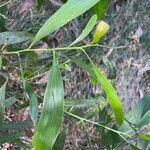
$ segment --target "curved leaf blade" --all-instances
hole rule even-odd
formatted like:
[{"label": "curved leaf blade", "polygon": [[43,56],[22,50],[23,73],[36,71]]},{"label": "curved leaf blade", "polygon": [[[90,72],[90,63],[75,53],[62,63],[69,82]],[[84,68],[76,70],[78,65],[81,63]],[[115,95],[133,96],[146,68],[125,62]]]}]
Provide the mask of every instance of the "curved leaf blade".
[{"label": "curved leaf blade", "polygon": [[24,32],[1,32],[0,35],[0,45],[3,44],[16,44],[20,43],[33,39],[33,36],[31,34]]},{"label": "curved leaf blade", "polygon": [[150,110],[148,110],[143,116],[141,119],[140,121],[139,119],[139,123],[137,123],[136,127],[139,127],[140,128],[144,126],[144,125],[148,125],[150,122]]},{"label": "curved leaf blade", "polygon": [[100,0],[100,2],[99,2],[94,6],[91,8],[91,11],[92,13],[97,15],[98,17],[98,19],[103,19],[108,6],[108,0]]},{"label": "curved leaf blade", "polygon": [[61,75],[61,74],[58,63],[57,62],[54,57],[53,64],[51,71],[49,75],[49,78],[44,97],[43,107],[42,111],[41,116],[37,125],[33,138],[33,145],[35,149],[36,150],[51,150],[53,146],[60,131],[61,124],[63,115],[64,99],[64,94],[63,81]]},{"label": "curved leaf blade", "polygon": [[108,101],[112,109],[115,116],[116,120],[118,124],[122,124],[123,123],[124,115],[123,109],[121,105],[120,101],[115,90],[111,84],[102,72],[94,63],[90,58],[85,51],[84,52],[90,61],[91,62],[91,66],[86,64],[81,60],[77,59],[70,59],[72,60],[83,69],[85,70],[93,77],[98,81],[104,90],[107,96]]},{"label": "curved leaf blade", "polygon": [[30,112],[31,110],[30,114],[32,121],[33,119],[34,124],[36,124],[38,117],[38,101],[37,97],[32,88],[28,83],[27,81],[24,81],[24,89],[26,93],[26,95],[30,103]]},{"label": "curved leaf blade", "polygon": [[69,22],[70,21],[74,19],[82,14],[88,10],[92,7],[101,0],[85,0],[87,1],[81,0],[69,0],[55,13],[50,17],[40,29],[36,35],[33,41],[30,46],[30,47],[43,38],[49,34],[53,32],[57,29],[63,26]]},{"label": "curved leaf blade", "polygon": [[71,44],[69,45],[71,46],[77,43],[78,43],[88,36],[89,33],[91,32],[95,25],[97,20],[97,15],[93,15],[89,21],[84,29],[78,38]]},{"label": "curved leaf blade", "polygon": [[4,116],[5,106],[5,92],[7,81],[7,79],[4,74],[0,73],[0,127],[3,123]]},{"label": "curved leaf blade", "polygon": [[118,124],[122,124],[123,123],[124,115],[123,109],[121,105],[120,101],[115,90],[111,84],[104,75],[101,70],[97,68],[97,66],[93,63],[92,62],[93,68],[93,69],[97,77],[98,81],[104,90],[106,94],[107,98],[108,101],[110,105],[115,116],[116,120]]}]

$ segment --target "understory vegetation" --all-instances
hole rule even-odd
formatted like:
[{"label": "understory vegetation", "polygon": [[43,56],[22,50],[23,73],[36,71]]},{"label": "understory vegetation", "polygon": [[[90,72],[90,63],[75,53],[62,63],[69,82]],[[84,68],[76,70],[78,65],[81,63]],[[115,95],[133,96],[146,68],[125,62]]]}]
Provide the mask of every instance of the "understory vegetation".
[{"label": "understory vegetation", "polygon": [[50,1],[42,0],[2,0],[0,3],[0,149],[5,150],[18,150],[22,149],[47,150],[87,150],[98,150],[102,149],[115,150],[127,149],[138,150],[144,150],[149,149],[150,133],[150,52],[149,46],[150,8],[150,2],[146,0],[133,0],[129,1],[125,0],[48,0]]}]

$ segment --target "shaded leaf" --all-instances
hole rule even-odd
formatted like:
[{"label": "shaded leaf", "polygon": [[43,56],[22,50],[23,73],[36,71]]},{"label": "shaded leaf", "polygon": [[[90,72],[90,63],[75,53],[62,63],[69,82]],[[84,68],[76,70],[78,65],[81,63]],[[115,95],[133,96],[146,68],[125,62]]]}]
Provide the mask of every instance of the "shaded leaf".
[{"label": "shaded leaf", "polygon": [[36,0],[37,6],[37,8],[39,11],[42,6],[44,2],[44,0]]},{"label": "shaded leaf", "polygon": [[[145,113],[146,115],[146,112],[150,110],[150,92],[149,92],[147,93],[146,93],[144,97],[140,100],[139,101],[127,114],[125,117],[128,121],[128,122],[123,121],[125,122],[123,124],[119,129],[120,131],[127,132],[131,134],[134,134],[135,132],[134,128],[133,130],[133,126],[134,124],[136,128],[136,126],[144,115]],[[148,145],[148,141],[140,140],[139,139],[138,144],[142,149],[146,149],[146,148]],[[132,125],[132,127],[129,123],[128,124],[129,121]]]},{"label": "shaded leaf", "polygon": [[146,125],[150,124],[150,110],[148,110],[144,115],[139,122],[140,123],[135,124],[137,125],[135,126],[140,128],[144,126],[145,125]]},{"label": "shaded leaf", "polygon": [[64,129],[58,136],[58,137],[54,145],[53,150],[63,150],[65,142],[66,137],[66,133]]},{"label": "shaded leaf", "polygon": [[95,6],[91,8],[91,11],[92,13],[97,15],[98,17],[98,19],[103,19],[108,6],[108,0],[100,0],[100,2],[98,2]]},{"label": "shaded leaf", "polygon": [[130,144],[131,149],[134,150],[142,150],[136,146],[132,144]]},{"label": "shaded leaf", "polygon": [[91,59],[89,58],[90,61],[92,65],[92,67],[89,65],[85,64],[82,60],[72,59],[73,61],[74,62],[82,68],[86,70],[91,76],[97,79],[106,93],[108,101],[110,103],[110,107],[111,106],[116,118],[117,123],[121,124],[123,121],[124,115],[122,107],[119,99],[116,92],[111,84],[103,74],[101,70],[97,68],[97,66],[93,63]]},{"label": "shaded leaf", "polygon": [[1,32],[0,35],[0,45],[3,44],[16,44],[24,42],[28,40],[31,40],[33,37],[31,34],[23,32]]},{"label": "shaded leaf", "polygon": [[5,106],[5,91],[7,82],[7,78],[4,74],[0,73],[0,127],[3,123],[4,116]]},{"label": "shaded leaf", "polygon": [[101,0],[85,0],[87,1],[79,0],[70,0],[62,6],[59,10],[50,17],[40,29],[36,35],[33,41],[30,46],[30,47],[43,38],[49,34],[68,23],[70,21],[82,14],[88,10],[93,6]]},{"label": "shaded leaf", "polygon": [[[129,122],[133,124],[134,125],[138,124],[141,119],[148,110],[149,112],[150,106],[150,92],[146,93],[148,94],[144,94],[146,95],[140,100],[139,101],[127,114],[125,117],[128,121]],[[132,127],[126,122],[124,122],[122,126],[119,129],[119,130],[130,133],[134,133],[134,131]]]},{"label": "shaded leaf", "polygon": [[111,61],[110,62],[108,58],[104,57],[103,56],[103,61],[104,65],[108,68],[109,72],[109,78],[111,79],[115,79],[116,77],[116,70],[114,65]]},{"label": "shaded leaf", "polygon": [[70,60],[80,67],[84,70],[88,72],[90,76],[96,80],[96,76],[93,70],[91,65],[87,64],[80,59],[71,58]]},{"label": "shaded leaf", "polygon": [[27,81],[24,81],[24,89],[26,93],[27,98],[28,98],[30,105],[30,110],[31,110],[30,114],[31,118],[35,124],[36,124],[38,117],[38,101],[37,97],[32,88],[28,83]]},{"label": "shaded leaf", "polygon": [[0,71],[2,67],[2,56],[0,54]]},{"label": "shaded leaf", "polygon": [[97,77],[97,79],[100,84],[104,90],[106,94],[107,98],[108,101],[110,105],[115,116],[116,120],[118,124],[122,124],[123,123],[124,115],[123,109],[121,105],[120,101],[115,90],[111,84],[104,75],[100,69],[98,69],[96,65],[92,62],[93,68],[94,71]]},{"label": "shaded leaf", "polygon": [[63,81],[61,76],[61,72],[60,71],[59,66],[55,58],[54,57],[53,64],[51,71],[49,75],[49,79],[47,85],[44,97],[43,107],[42,111],[41,116],[37,124],[33,138],[33,145],[35,149],[36,150],[43,150],[41,149],[47,150],[51,150],[53,146],[60,131],[61,124],[63,115],[64,97]]},{"label": "shaded leaf", "polygon": [[[6,22],[4,17],[0,15],[0,32],[3,32],[7,30],[5,27],[5,22]],[[7,10],[7,5],[3,5],[5,6],[0,7],[0,14],[4,15],[5,17]]]},{"label": "shaded leaf", "polygon": [[95,25],[97,20],[97,15],[92,16],[91,18],[82,32],[78,38],[70,45],[68,46],[71,46],[75,44],[80,42],[81,41],[86,37],[87,37],[90,32],[91,32]]},{"label": "shaded leaf", "polygon": [[65,3],[69,0],[61,0],[61,2]]}]

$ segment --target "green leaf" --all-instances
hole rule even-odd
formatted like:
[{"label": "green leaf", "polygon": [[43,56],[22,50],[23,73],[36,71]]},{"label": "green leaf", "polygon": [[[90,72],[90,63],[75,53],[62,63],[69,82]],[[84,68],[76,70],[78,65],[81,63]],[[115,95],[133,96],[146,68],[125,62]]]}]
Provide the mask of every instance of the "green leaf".
[{"label": "green leaf", "polygon": [[0,71],[2,67],[2,62],[3,64],[2,60],[3,62],[2,58],[3,59],[1,55],[0,56]]},{"label": "green leaf", "polygon": [[0,7],[0,14],[3,14],[1,15],[0,15],[0,32],[3,32],[7,30],[5,27],[5,22],[6,22],[4,17],[2,15],[4,15],[5,17],[7,10],[7,5],[3,5],[5,6]]},{"label": "green leaf", "polygon": [[[146,93],[148,94],[144,94],[146,95],[140,100],[139,101],[127,114],[125,117],[128,121],[129,122],[133,124],[134,125],[138,124],[139,122],[146,112],[150,110],[150,102],[149,104],[150,96],[150,92]],[[131,126],[126,122],[124,122],[122,126],[119,129],[119,130],[130,133],[134,133],[135,132]]]},{"label": "green leaf", "polygon": [[65,143],[66,137],[66,133],[64,129],[58,136],[58,137],[54,145],[53,150],[63,150],[63,148]]},{"label": "green leaf", "polygon": [[68,1],[66,0],[61,0],[61,2],[66,3]]},{"label": "green leaf", "polygon": [[110,62],[108,58],[104,57],[102,58],[104,59],[102,59],[105,66],[108,68],[109,72],[109,78],[112,79],[116,79],[116,70],[114,65],[111,61]]},{"label": "green leaf", "polygon": [[130,144],[131,149],[134,150],[143,150],[134,145]]},{"label": "green leaf", "polygon": [[5,100],[5,107],[7,108],[13,105],[16,101],[16,99],[14,95],[13,97],[11,97]]},{"label": "green leaf", "polygon": [[1,32],[0,35],[0,45],[3,44],[16,44],[24,42],[28,40],[34,39],[32,38],[34,37],[30,34],[25,32]]},{"label": "green leaf", "polygon": [[148,125],[150,122],[150,110],[148,110],[144,115],[139,122],[140,123],[135,124],[137,125],[135,126],[140,128],[144,126],[144,125]]},{"label": "green leaf", "polygon": [[[126,122],[124,121],[123,125],[118,129],[123,132],[128,132],[130,134],[134,134],[135,132],[134,128],[132,127],[136,127],[141,119],[146,113],[147,112],[150,110],[150,102],[149,104],[150,96],[150,92],[146,93],[144,97],[140,100],[139,101],[127,114],[125,117],[128,121],[129,122]],[[148,143],[149,142],[140,140],[139,139],[138,144],[142,149],[146,149],[147,145],[148,147]]]},{"label": "green leaf", "polygon": [[71,44],[68,46],[71,46],[75,44],[80,42],[81,41],[86,37],[87,37],[90,32],[91,32],[95,25],[97,20],[97,15],[93,15],[89,21],[84,29],[79,37]]},{"label": "green leaf", "polygon": [[108,6],[108,0],[100,0],[100,2],[98,2],[95,6],[91,8],[91,11],[92,13],[97,15],[99,17],[97,18],[101,20],[102,19],[103,19]]},{"label": "green leaf", "polygon": [[37,97],[32,88],[28,83],[27,81],[24,81],[24,87],[26,94],[27,98],[29,99],[30,105],[31,109],[30,107],[31,112],[30,114],[31,116],[32,121],[33,119],[34,124],[36,124],[38,117],[38,101]]},{"label": "green leaf", "polygon": [[115,116],[116,120],[118,124],[122,124],[123,123],[124,115],[123,109],[121,105],[120,101],[115,90],[111,84],[104,75],[100,69],[98,69],[96,65],[92,62],[93,68],[94,71],[97,77],[97,79],[100,84],[104,90],[106,94],[107,98],[108,101],[110,105]]},{"label": "green leaf", "polygon": [[0,127],[3,123],[4,116],[5,106],[5,91],[7,82],[7,78],[4,74],[0,72]]},{"label": "green leaf", "polygon": [[99,70],[89,57],[88,57],[92,65],[92,67],[89,65],[85,64],[82,60],[76,59],[71,59],[72,61],[78,65],[83,69],[87,71],[91,76],[97,79],[102,86],[104,90],[106,93],[109,104],[110,102],[110,106],[111,106],[116,118],[117,123],[121,124],[123,121],[124,115],[122,107],[119,99],[116,92],[111,84],[103,74],[101,70]]},{"label": "green leaf", "polygon": [[87,1],[81,0],[70,0],[62,6],[59,10],[50,17],[40,29],[36,35],[33,41],[30,46],[30,47],[43,38],[49,34],[68,23],[70,21],[74,19],[82,14],[88,10],[93,6],[101,0],[85,0]]},{"label": "green leaf", "polygon": [[37,8],[39,11],[42,6],[44,2],[44,0],[36,0],[37,6]]},{"label": "green leaf", "polygon": [[147,141],[150,141],[150,134],[140,134],[139,137],[140,138]]},{"label": "green leaf", "polygon": [[63,81],[62,79],[60,70],[59,65],[54,56],[53,65],[51,71],[49,75],[49,79],[47,85],[44,97],[43,107],[42,111],[41,116],[37,125],[33,138],[33,145],[35,149],[36,150],[51,150],[53,146],[60,131],[61,124],[63,115],[64,99],[64,94]]},{"label": "green leaf", "polygon": [[87,64],[80,59],[71,58],[69,59],[84,70],[88,72],[90,76],[96,80],[96,76],[93,70],[91,65]]}]

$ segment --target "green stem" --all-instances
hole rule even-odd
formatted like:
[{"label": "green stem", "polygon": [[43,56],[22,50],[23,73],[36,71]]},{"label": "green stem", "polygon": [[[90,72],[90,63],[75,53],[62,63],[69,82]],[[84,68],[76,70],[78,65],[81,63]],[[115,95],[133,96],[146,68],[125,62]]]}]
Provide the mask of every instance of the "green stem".
[{"label": "green stem", "polygon": [[66,111],[63,111],[69,115],[82,121],[85,121],[96,125],[111,131],[116,133],[122,138],[127,141],[127,139],[126,139],[122,136],[126,136],[130,138],[132,136],[128,134],[120,131],[118,131],[114,129],[108,128],[110,127],[105,126],[93,121],[85,119],[86,118],[82,118],[73,114]]},{"label": "green stem", "polygon": [[55,48],[41,49],[28,49],[30,48],[21,50],[17,51],[9,52],[4,52],[2,53],[7,55],[8,54],[15,54],[27,52],[31,52],[36,51],[34,52],[39,51],[56,51],[60,50],[58,51],[67,50],[81,50],[85,48],[94,47],[98,47],[109,48],[118,49],[125,48],[125,46],[110,47],[109,46],[94,44],[96,45],[88,45],[77,47],[65,47]]}]

